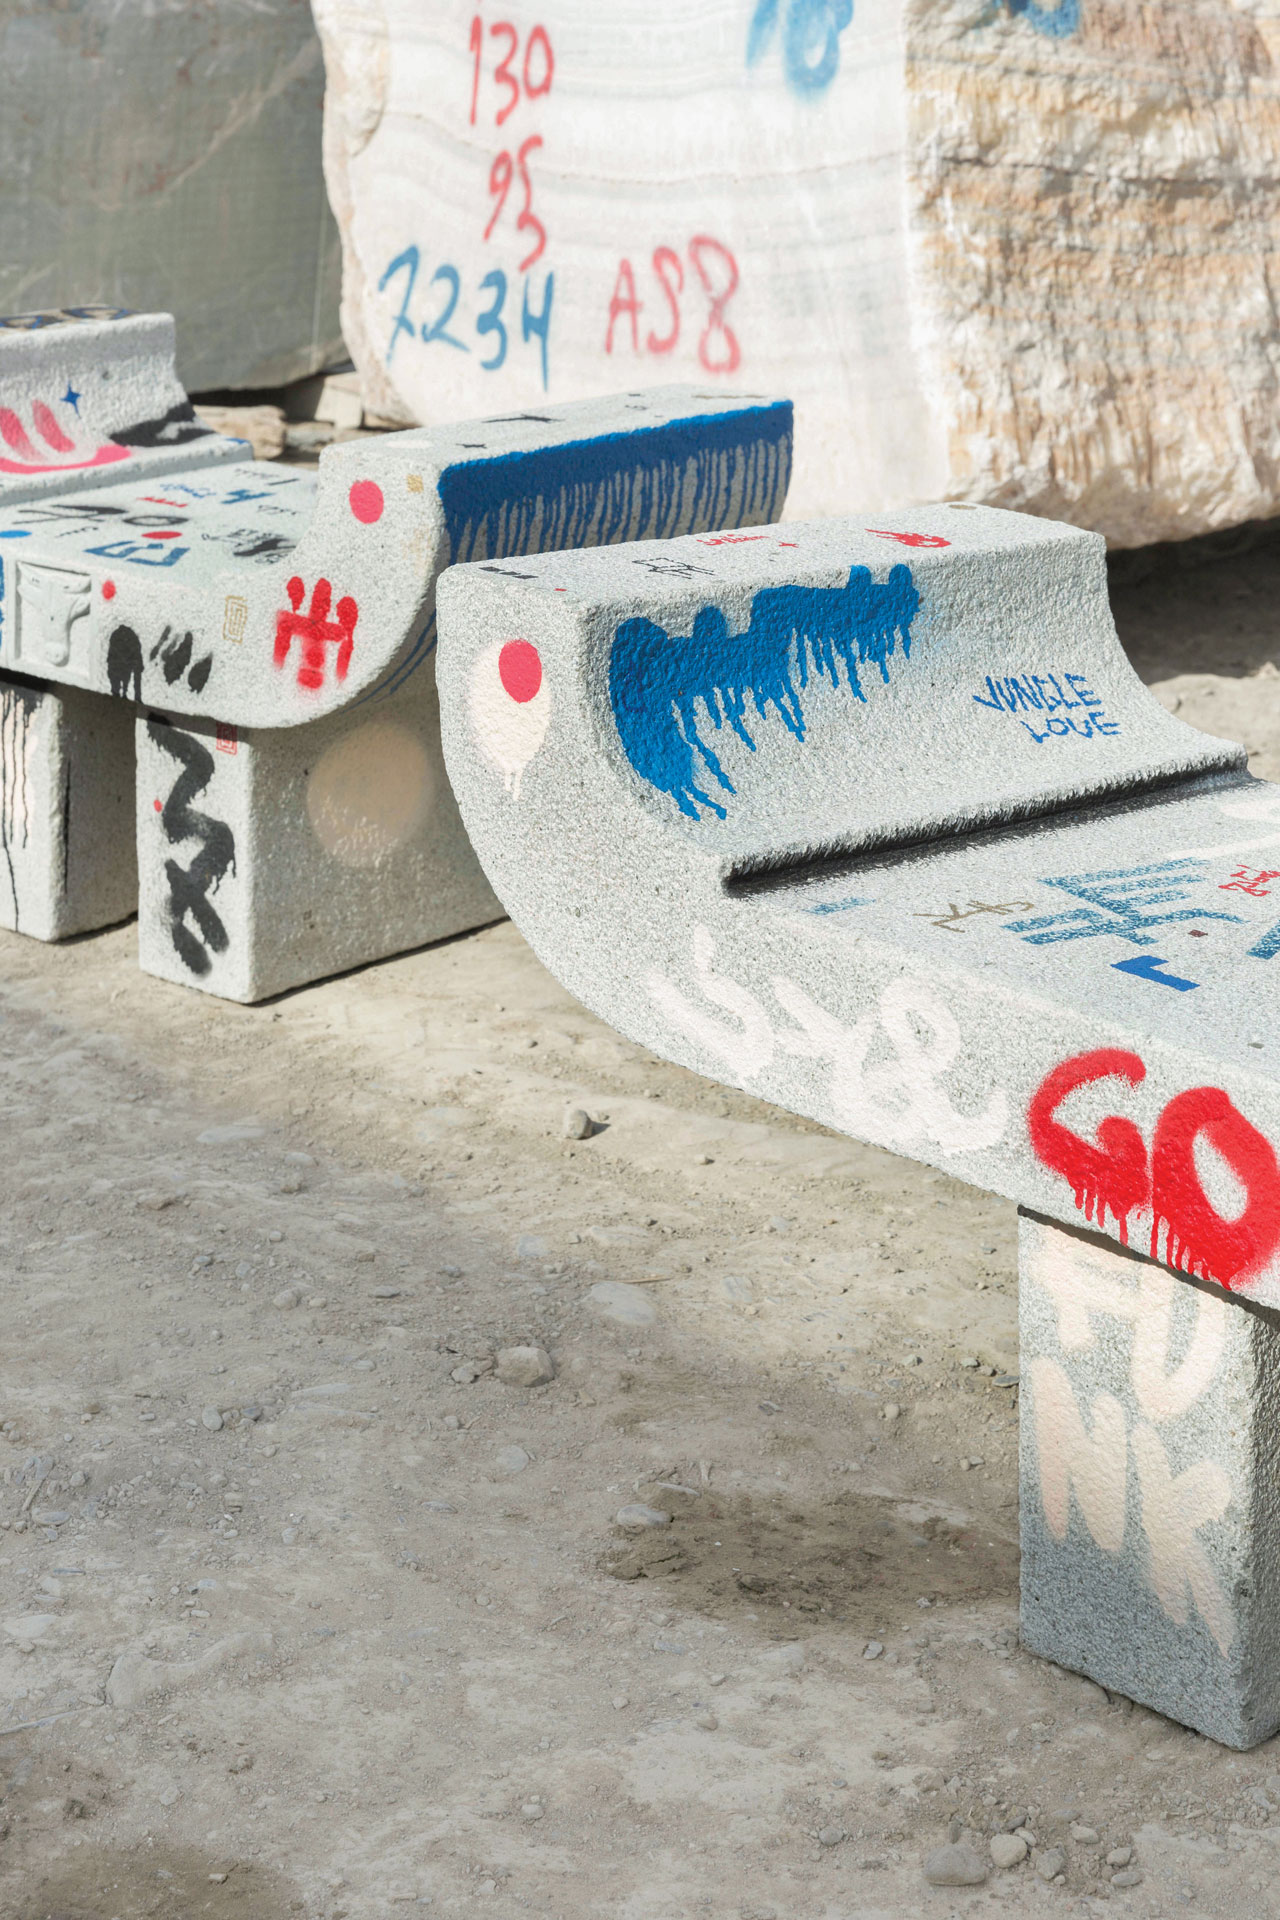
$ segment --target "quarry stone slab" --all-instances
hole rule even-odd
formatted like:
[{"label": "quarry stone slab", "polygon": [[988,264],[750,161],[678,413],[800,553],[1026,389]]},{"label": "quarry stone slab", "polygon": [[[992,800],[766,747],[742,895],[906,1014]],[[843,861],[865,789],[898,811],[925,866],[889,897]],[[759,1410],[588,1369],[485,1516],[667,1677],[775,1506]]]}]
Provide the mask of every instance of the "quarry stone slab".
[{"label": "quarry stone slab", "polygon": [[[164,316],[111,316],[0,331],[0,382],[14,368],[14,404],[0,419],[15,459],[0,467],[0,663],[94,709],[94,703],[137,715],[137,859],[141,962],[147,971],[245,1002],[500,918],[501,910],[470,851],[442,766],[433,667],[435,574],[451,559],[487,564],[551,547],[762,523],[782,510],[791,462],[790,404],[670,387],[451,428],[380,436],[328,448],[316,473],[263,463],[196,422],[172,371],[172,323]],[[492,748],[510,778],[546,707],[518,647],[498,665],[518,721]],[[118,416],[144,408],[154,387],[157,445],[104,437]],[[57,412],[35,392],[50,372],[68,383]],[[117,781],[127,778],[130,750],[116,725]],[[32,433],[57,451],[63,464],[47,472]],[[132,870],[132,854],[122,854],[113,903]],[[44,836],[58,844],[61,822],[54,802]],[[72,441],[72,413],[89,436]]]},{"label": "quarry stone slab", "polygon": [[[1205,1606],[1158,1569],[1148,1579],[1141,1654],[1122,1591],[1145,1552],[1134,1535],[1097,1607],[1070,1551],[1029,1614],[1037,1647],[1220,1739],[1247,1746],[1273,1729],[1265,1658],[1250,1664],[1251,1601],[1240,1585],[1243,1542],[1274,1564],[1262,1492],[1253,1493],[1238,1450],[1251,1444],[1235,1410],[1248,1398],[1258,1434],[1275,1432],[1260,1329],[1280,1305],[1280,1082],[1270,969],[1280,944],[1280,789],[1248,776],[1243,749],[1195,732],[1162,709],[1124,661],[1108,610],[1102,538],[1063,525],[958,504],[668,542],[663,581],[649,575],[650,544],[531,558],[518,580],[462,566],[438,583],[445,757],[464,823],[497,894],[544,963],[590,1008],[658,1055],[1013,1199],[1048,1222],[1139,1253],[1186,1301],[1208,1298],[1242,1345],[1212,1406],[1238,1426],[1220,1461],[1237,1514],[1206,1548]],[[492,661],[515,637],[537,657],[547,713],[513,781],[494,769]],[[1135,1441],[1149,1470],[1208,1498],[1208,1481],[1171,1432]],[[1065,1365],[1040,1320],[1021,1372],[1034,1408],[1038,1359]],[[1090,1662],[1077,1637],[1104,1616],[1113,1640]],[[1112,1292],[1123,1329],[1129,1256],[1118,1252]],[[1049,1544],[1031,1535],[1035,1577],[1052,1562]],[[1099,1376],[1115,1424],[1129,1403]]]},{"label": "quarry stone slab", "polygon": [[961,498],[1068,519],[1125,546],[1184,537],[1280,510],[1280,418],[1274,403],[1277,347],[1268,288],[1277,213],[1280,98],[1273,8],[1198,0],[1156,10],[1137,0],[1017,0],[978,7],[965,0],[756,0],[692,9],[681,0],[555,1],[504,28],[449,0],[315,0],[327,71],[325,167],[344,250],[342,324],[372,411],[407,422],[518,408],[663,374],[783,389],[797,400],[800,456],[792,502],[797,516]]},{"label": "quarry stone slab", "polygon": [[181,376],[190,390],[267,387],[300,379],[346,357],[337,318],[341,254],[321,175],[323,62],[309,7],[287,0],[206,0],[194,9],[160,0],[77,0],[75,7],[5,7],[0,21],[0,310],[47,308],[67,298],[174,311],[181,334]]}]

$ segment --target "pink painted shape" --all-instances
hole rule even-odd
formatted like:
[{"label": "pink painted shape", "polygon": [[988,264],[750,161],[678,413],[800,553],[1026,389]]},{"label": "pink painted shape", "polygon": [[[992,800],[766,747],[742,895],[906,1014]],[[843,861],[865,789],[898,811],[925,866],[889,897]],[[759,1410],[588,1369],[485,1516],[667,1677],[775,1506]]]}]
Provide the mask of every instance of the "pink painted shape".
[{"label": "pink painted shape", "polygon": [[35,401],[32,408],[33,419],[37,430],[49,446],[59,453],[68,453],[76,451],[75,444],[62,430],[48,405],[41,401]]},{"label": "pink painted shape", "polygon": [[504,689],[512,700],[519,704],[524,704],[536,697],[541,687],[543,675],[540,657],[535,647],[524,638],[507,642],[501,649],[498,662],[499,678]]},{"label": "pink painted shape", "polygon": [[[0,472],[21,475],[77,471],[105,466],[129,458],[131,449],[110,444],[99,447],[91,458],[75,461],[62,461],[42,464],[31,460],[17,461],[0,457]],[[4,433],[4,413],[8,410],[0,409],[0,433]]]},{"label": "pink painted shape", "polygon": [[384,509],[384,498],[381,488],[372,480],[364,479],[354,482],[349,491],[349,505],[354,517],[363,524],[374,524],[381,516]]}]

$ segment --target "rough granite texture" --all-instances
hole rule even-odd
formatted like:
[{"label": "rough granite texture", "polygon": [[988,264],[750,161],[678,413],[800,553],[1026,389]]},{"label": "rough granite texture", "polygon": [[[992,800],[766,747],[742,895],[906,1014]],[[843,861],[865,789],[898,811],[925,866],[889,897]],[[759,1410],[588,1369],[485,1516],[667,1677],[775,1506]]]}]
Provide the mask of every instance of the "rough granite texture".
[{"label": "rough granite texture", "polygon": [[[65,458],[56,473],[1,473],[16,497],[0,488],[0,661],[6,670],[81,691],[80,712],[97,696],[138,713],[137,828],[141,964],[149,971],[245,1002],[484,923],[502,913],[467,844],[441,764],[433,667],[435,574],[451,560],[487,561],[557,546],[763,523],[781,512],[791,463],[790,404],[665,388],[503,419],[354,441],[326,450],[317,475],[244,458],[244,447],[194,427],[189,465],[176,468],[174,454],[107,440],[92,460]],[[32,390],[51,368],[68,383],[61,411],[94,422],[85,447],[110,428],[104,412],[127,383],[131,409],[149,392],[176,417],[190,413],[172,370],[172,322],[156,315],[0,331],[0,376],[7,349],[25,385],[9,411],[49,441],[72,439]],[[119,781],[132,777],[127,736],[116,730]],[[41,829],[56,844],[66,834],[56,811]],[[121,341],[147,346],[150,360],[122,358]]]},{"label": "rough granite texture", "polygon": [[1095,1236],[1023,1215],[1020,1225],[1021,1464],[1021,1634],[1025,1646],[1233,1747],[1253,1747],[1280,1728],[1280,1519],[1272,1457],[1280,1400],[1280,1321],[1275,1312],[1116,1248]]},{"label": "rough granite texture", "polygon": [[1186,536],[1280,511],[1279,350],[1273,316],[1280,139],[1276,1],[1193,0],[1163,9],[1134,0],[874,0],[691,8],[674,0],[556,1],[504,28],[449,0],[315,0],[327,69],[325,167],[344,250],[343,326],[370,407],[395,419],[432,421],[615,387],[648,374],[765,385],[795,396],[801,449],[791,503],[797,517],[957,497],[1065,518],[1124,546]]},{"label": "rough granite texture", "polygon": [[341,362],[345,354],[338,323],[340,250],[321,175],[323,63],[307,0],[204,0],[194,6],[163,0],[75,0],[75,4],[25,4],[0,7],[0,312],[91,300],[175,312],[180,330],[180,375],[192,391],[284,384]]},{"label": "rough granite texture", "polygon": [[[1280,1080],[1271,967],[1280,950],[1280,869],[1280,791],[1246,774],[1243,751],[1173,720],[1133,675],[1113,634],[1099,537],[1021,515],[952,506],[669,543],[663,583],[648,574],[652,545],[546,556],[510,573],[459,566],[438,583],[445,758],[464,822],[496,893],[540,957],[591,1009],[655,1052],[860,1138],[922,1159],[1070,1227],[1088,1226],[1204,1283],[1232,1320],[1280,1303]],[[1190,1684],[1205,1634],[1193,1619],[1195,1645],[1164,1686],[1129,1648],[1114,1654],[1115,1684],[1218,1737],[1249,1745],[1277,1724],[1247,1662]],[[1086,1669],[1087,1619],[1050,1579],[1032,1615],[1040,1649]],[[514,647],[537,697],[503,704],[494,684]],[[1055,1354],[1039,1321],[1027,1358]],[[1183,1647],[1176,1599],[1161,1630]],[[1075,1623],[1055,1640],[1054,1607]]]}]

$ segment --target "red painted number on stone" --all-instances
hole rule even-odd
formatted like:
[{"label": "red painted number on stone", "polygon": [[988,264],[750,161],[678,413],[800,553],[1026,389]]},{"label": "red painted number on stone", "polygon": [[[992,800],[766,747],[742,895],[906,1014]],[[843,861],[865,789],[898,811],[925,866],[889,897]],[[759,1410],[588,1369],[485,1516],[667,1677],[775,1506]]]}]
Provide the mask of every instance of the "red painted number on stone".
[{"label": "red painted number on stone", "polygon": [[[691,270],[688,286],[707,303],[696,350],[699,363],[708,374],[732,374],[741,364],[741,346],[726,317],[728,306],[738,288],[740,277],[736,260],[729,247],[707,235],[697,235],[688,243],[687,256]],[[680,340],[686,315],[686,276],[680,254],[665,244],[654,249],[649,265],[658,290],[653,311],[661,318],[662,330],[648,329],[643,350],[656,357],[674,352]],[[612,355],[620,321],[629,333],[632,352],[641,352],[640,321],[646,302],[638,290],[635,269],[627,257],[619,262],[608,310],[604,351]]]},{"label": "red painted number on stone", "polygon": [[[554,56],[548,33],[542,25],[534,25],[525,42],[520,75],[515,74],[514,64],[520,47],[520,32],[511,21],[499,21],[489,25],[489,37],[504,49],[495,60],[491,78],[503,97],[495,111],[495,124],[501,126],[524,98],[527,102],[547,95],[551,90],[555,68]],[[485,31],[483,17],[478,14],[472,18],[468,46],[473,58],[469,124],[476,125],[484,63]]]},{"label": "red painted number on stone", "polygon": [[[1136,1086],[1146,1077],[1145,1065],[1137,1054],[1107,1047],[1074,1057],[1049,1073],[1028,1105],[1028,1129],[1033,1149],[1042,1163],[1067,1180],[1084,1218],[1104,1227],[1107,1213],[1116,1220],[1119,1239],[1127,1245],[1129,1215],[1149,1207],[1151,1215],[1150,1253],[1168,1265],[1229,1287],[1262,1271],[1280,1245],[1280,1166],[1271,1145],[1218,1087],[1186,1089],[1167,1103],[1156,1122],[1149,1158],[1142,1135],[1133,1121],[1110,1115],[1098,1124],[1095,1144],[1059,1122],[1056,1112],[1069,1094],[1096,1081],[1116,1077]],[[1201,1137],[1221,1156],[1244,1191],[1245,1207],[1235,1219],[1220,1214],[1205,1192],[1195,1161],[1195,1142]]]}]

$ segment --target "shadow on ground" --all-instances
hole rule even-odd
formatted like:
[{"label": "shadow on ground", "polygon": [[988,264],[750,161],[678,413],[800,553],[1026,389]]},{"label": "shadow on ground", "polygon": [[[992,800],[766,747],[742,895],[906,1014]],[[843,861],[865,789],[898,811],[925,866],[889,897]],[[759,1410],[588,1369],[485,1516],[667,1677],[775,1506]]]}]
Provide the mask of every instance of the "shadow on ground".
[{"label": "shadow on ground", "polygon": [[890,1610],[922,1598],[943,1604],[991,1595],[1016,1602],[1018,1587],[1018,1545],[979,1524],[960,1526],[941,1516],[848,1489],[812,1506],[786,1496],[689,1497],[642,1486],[639,1496],[665,1511],[678,1507],[670,1526],[634,1535],[619,1533],[601,1561],[603,1570],[622,1580],[647,1579],[663,1583],[664,1596],[682,1608],[723,1619],[749,1612],[766,1615],[771,1626],[795,1628],[801,1616],[822,1615],[869,1631]]},{"label": "shadow on ground", "polygon": [[251,1863],[228,1861],[190,1850],[141,1847],[127,1852],[85,1846],[74,1860],[65,1861],[37,1883],[5,1920],[289,1920],[303,1909],[295,1889]]}]

